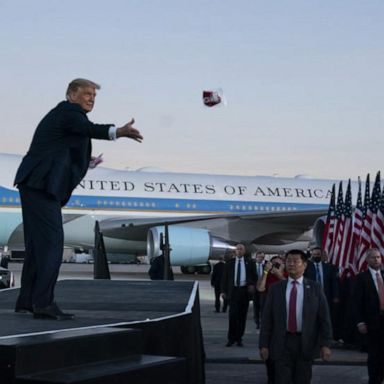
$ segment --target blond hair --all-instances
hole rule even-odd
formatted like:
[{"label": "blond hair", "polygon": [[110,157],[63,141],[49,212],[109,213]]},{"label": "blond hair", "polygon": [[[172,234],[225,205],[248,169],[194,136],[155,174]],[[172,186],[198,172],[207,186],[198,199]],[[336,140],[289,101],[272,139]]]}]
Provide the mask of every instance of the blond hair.
[{"label": "blond hair", "polygon": [[66,98],[68,99],[70,93],[75,92],[80,88],[83,87],[90,87],[94,88],[98,90],[101,88],[100,85],[90,80],[82,78],[78,78],[73,80],[69,83],[66,93]]}]

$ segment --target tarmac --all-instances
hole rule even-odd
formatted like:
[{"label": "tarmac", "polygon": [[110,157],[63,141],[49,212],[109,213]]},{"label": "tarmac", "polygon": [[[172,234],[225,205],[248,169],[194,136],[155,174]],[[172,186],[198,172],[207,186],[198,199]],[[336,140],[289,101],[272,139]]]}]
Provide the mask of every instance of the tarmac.
[{"label": "tarmac", "polygon": [[[228,313],[214,313],[214,292],[210,285],[209,276],[203,275],[184,275],[180,273],[178,268],[174,268],[175,280],[199,280],[200,308],[206,358],[206,384],[262,384],[267,383],[266,368],[259,356],[258,349],[258,340],[259,332],[256,328],[252,316],[252,304],[250,304],[246,331],[243,339],[244,347],[233,346],[225,347],[228,322]],[[342,384],[349,383],[353,384],[368,383],[368,378],[366,364],[366,354],[357,350],[345,349],[340,347],[332,349],[332,359],[326,363],[316,360],[313,367],[313,376],[312,383]],[[111,279],[127,279],[138,280],[147,279],[148,265],[110,265]],[[59,279],[89,279],[93,278],[93,266],[89,264],[63,264],[61,270]],[[20,280],[21,264],[11,263],[8,268],[14,272],[17,286]]]}]

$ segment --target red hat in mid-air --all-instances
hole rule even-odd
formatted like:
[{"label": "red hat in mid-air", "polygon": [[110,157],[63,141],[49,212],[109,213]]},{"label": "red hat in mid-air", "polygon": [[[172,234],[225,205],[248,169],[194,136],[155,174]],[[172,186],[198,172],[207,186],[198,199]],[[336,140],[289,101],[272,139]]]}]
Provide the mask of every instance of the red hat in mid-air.
[{"label": "red hat in mid-air", "polygon": [[220,90],[204,90],[203,93],[203,99],[204,105],[206,105],[208,107],[212,107],[219,104],[223,102],[223,98],[222,91]]}]

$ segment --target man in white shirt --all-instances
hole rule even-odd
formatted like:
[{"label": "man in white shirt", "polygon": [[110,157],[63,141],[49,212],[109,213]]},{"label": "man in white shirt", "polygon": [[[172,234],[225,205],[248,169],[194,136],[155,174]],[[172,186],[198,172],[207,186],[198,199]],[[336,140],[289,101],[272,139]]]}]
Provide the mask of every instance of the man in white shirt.
[{"label": "man in white shirt", "polygon": [[330,347],[332,340],[332,329],[327,301],[320,285],[312,280],[303,277],[304,272],[307,265],[305,252],[299,250],[292,250],[287,253],[286,266],[289,278],[271,286],[268,293],[263,311],[259,343],[261,359],[265,360],[271,358],[275,365],[275,384],[310,384],[312,375],[312,365],[313,359],[320,355],[323,360],[328,360],[331,354]]},{"label": "man in white shirt", "polygon": [[85,79],[75,79],[69,83],[66,94],[66,100],[61,102],[46,115],[37,126],[30,146],[17,171],[14,183],[19,189],[22,208],[24,236],[26,254],[23,267],[20,290],[15,309],[16,313],[33,313],[34,318],[41,319],[64,320],[74,319],[74,315],[62,311],[55,302],[54,291],[62,260],[64,241],[63,221],[61,209],[69,200],[73,191],[86,174],[89,166],[93,168],[102,161],[101,157],[92,157],[92,139],[109,140],[125,137],[141,142],[143,138],[139,131],[133,127],[134,119],[119,128],[111,124],[95,124],[88,119],[87,114],[92,111],[95,103],[96,91],[101,87],[92,81]]},{"label": "man in white shirt", "polygon": [[236,257],[226,263],[222,280],[221,292],[223,298],[228,300],[229,308],[229,315],[228,340],[226,346],[229,347],[236,343],[239,347],[243,346],[242,338],[245,330],[250,295],[253,295],[256,279],[253,263],[245,257],[246,250],[244,244],[236,244]]},{"label": "man in white shirt", "polygon": [[367,336],[367,340],[368,358],[367,363],[369,379],[369,384],[380,384],[384,378],[384,285],[383,283],[384,277],[382,269],[382,257],[379,250],[372,248],[367,251],[366,256],[366,260],[368,264],[368,270],[359,274],[356,279],[355,291],[354,292],[355,302],[356,322],[358,330],[361,334]]},{"label": "man in white shirt", "polygon": [[[261,328],[260,327],[260,314],[262,306],[262,302],[261,301],[262,297],[257,289],[256,288],[254,293],[253,300],[253,309],[254,319],[256,326],[257,329]],[[254,263],[256,274],[256,282],[260,279],[262,278],[264,270],[264,262],[265,256],[264,252],[258,251],[255,255]]]}]

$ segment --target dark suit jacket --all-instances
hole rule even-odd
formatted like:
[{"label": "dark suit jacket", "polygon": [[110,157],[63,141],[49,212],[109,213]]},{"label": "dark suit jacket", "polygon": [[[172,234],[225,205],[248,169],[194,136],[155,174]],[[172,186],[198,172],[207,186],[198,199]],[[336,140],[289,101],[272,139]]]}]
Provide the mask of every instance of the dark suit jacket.
[{"label": "dark suit jacket", "polygon": [[48,113],[37,126],[31,145],[18,170],[15,179],[15,185],[24,184],[32,188],[44,190],[65,205],[70,197],[73,190],[85,175],[87,171],[91,155],[91,138],[109,140],[108,132],[111,124],[95,124],[89,121],[85,112],[78,104],[63,101]]},{"label": "dark suit jacket", "polygon": [[[322,262],[323,276],[323,288],[324,292],[329,304],[335,299],[339,299],[340,294],[339,289],[339,285],[336,268],[333,265]],[[312,261],[308,261],[306,269],[304,275],[305,277],[310,279],[316,281],[316,267]]]},{"label": "dark suit jacket", "polygon": [[211,286],[221,288],[221,284],[223,273],[224,273],[225,263],[220,261],[214,265],[211,277]]},{"label": "dark suit jacket", "polygon": [[[236,256],[230,260],[226,262],[222,279],[221,286],[221,292],[226,294],[226,298],[230,301],[232,291],[234,287],[234,280],[235,268]],[[247,286],[254,286],[256,281],[256,275],[254,265],[254,263],[244,258],[246,274],[246,282]]]},{"label": "dark suit jacket", "polygon": [[[323,292],[319,284],[309,279],[304,278],[304,285],[303,311],[302,328],[302,351],[304,359],[312,359],[318,356],[320,347],[325,346],[330,346],[332,341],[332,328],[327,301]],[[270,288],[267,295],[262,318],[259,345],[260,348],[269,348],[269,352],[271,359],[275,360],[281,357],[284,350],[285,339],[287,330],[286,295],[287,279],[274,284]]]},{"label": "dark suit jacket", "polygon": [[[371,274],[369,270],[368,270],[357,275],[354,290],[355,304],[354,304],[356,324],[364,322],[368,328],[368,332],[377,330],[380,326],[380,303],[379,296],[377,291]],[[384,277],[382,270],[381,274],[384,279]]]}]

